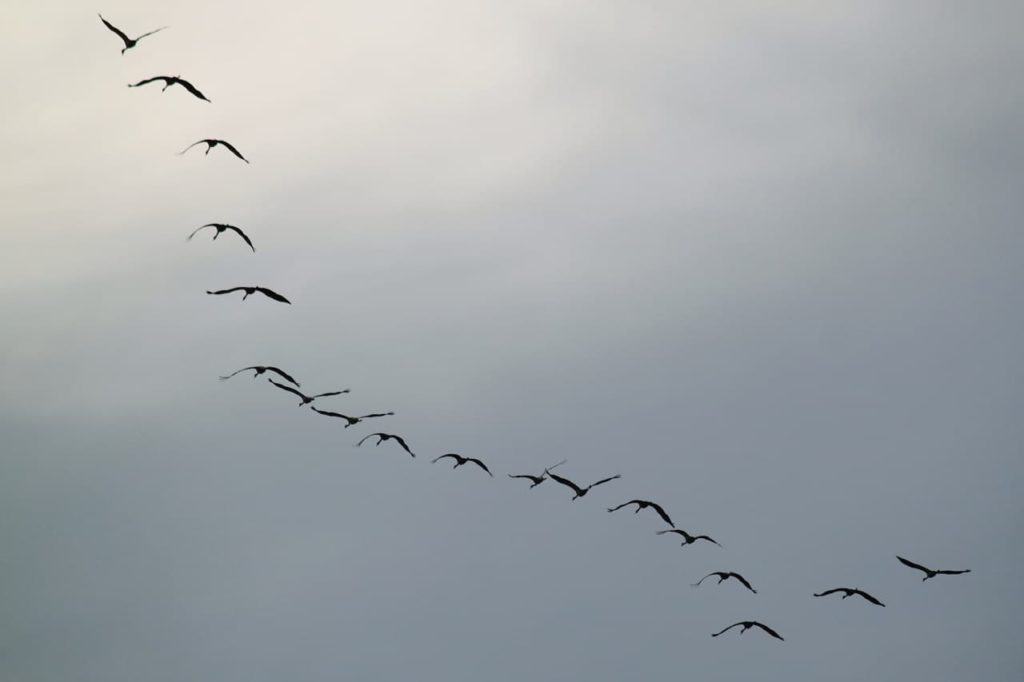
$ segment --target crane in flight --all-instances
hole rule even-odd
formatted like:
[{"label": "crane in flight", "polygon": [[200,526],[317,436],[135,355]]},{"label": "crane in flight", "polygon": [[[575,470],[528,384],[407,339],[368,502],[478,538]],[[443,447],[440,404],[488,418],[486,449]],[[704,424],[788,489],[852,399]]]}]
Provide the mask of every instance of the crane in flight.
[{"label": "crane in flight", "polygon": [[757,590],[753,588],[749,581],[739,574],[731,571],[716,571],[706,575],[696,583],[691,586],[694,587],[700,586],[707,578],[714,576],[718,578],[718,585],[731,578],[739,582],[747,589],[756,595]]},{"label": "crane in flight", "polygon": [[455,462],[453,470],[468,463],[473,463],[489,474],[489,476],[493,477],[492,473],[486,465],[480,460],[476,458],[463,456],[456,453],[447,453],[432,460],[432,463],[436,463],[440,460],[447,458],[452,458]]},{"label": "crane in flight", "polygon": [[311,409],[321,415],[346,420],[344,428],[353,426],[367,419],[389,416],[394,416],[394,412],[379,413],[367,414],[356,417],[343,414],[336,412],[321,410],[311,405]]},{"label": "crane in flight", "polygon": [[311,403],[318,398],[333,396],[345,394],[351,391],[347,389],[322,393],[310,396],[303,393],[289,386],[276,382],[272,379],[267,379],[270,383],[285,391],[294,394],[300,398],[300,407]]},{"label": "crane in flight", "polygon": [[699,540],[705,540],[721,547],[720,544],[708,535],[692,535],[684,530],[675,528],[656,532],[657,535],[668,534],[674,534],[683,538],[682,547],[692,544]]},{"label": "crane in flight", "polygon": [[630,505],[637,505],[634,513],[637,514],[642,510],[646,508],[652,508],[670,527],[674,527],[674,524],[669,516],[659,504],[645,500],[635,499],[606,510],[611,513]]},{"label": "crane in flight", "polygon": [[219,376],[220,380],[225,381],[244,371],[254,370],[253,379],[268,371],[272,372],[295,385],[297,387],[301,387],[301,384],[281,369],[273,366],[250,366],[238,370],[226,376]]},{"label": "crane in flight", "polygon": [[234,225],[219,223],[209,223],[196,228],[193,232],[189,234],[186,240],[191,241],[194,235],[205,228],[212,227],[216,230],[212,239],[215,240],[223,233],[228,230],[233,231],[255,252],[254,245],[250,239],[241,229]]},{"label": "crane in flight", "polygon": [[167,25],[140,35],[133,39],[128,36],[122,31],[108,21],[100,14],[98,15],[101,21],[108,29],[119,37],[124,42],[124,47],[121,51],[122,56],[128,50],[135,47],[139,41],[146,37],[168,28]]},{"label": "crane in flight", "polygon": [[783,642],[784,638],[771,628],[757,621],[741,621],[729,626],[722,630],[711,635],[712,637],[716,637],[738,626],[742,626],[742,629],[739,634],[742,634],[753,627],[757,627],[759,628],[769,635]]},{"label": "crane in flight", "polygon": [[213,291],[209,290],[205,291],[209,295],[222,295],[240,291],[244,291],[243,301],[255,293],[259,293],[273,300],[291,305],[291,302],[283,296],[268,288],[257,286],[238,286],[226,289]]},{"label": "crane in flight", "polygon": [[897,555],[897,559],[903,564],[911,568],[924,572],[926,576],[921,580],[924,581],[935,577],[938,575],[958,575],[971,572],[970,569],[958,570],[934,570],[906,559]]},{"label": "crane in flight", "polygon": [[182,155],[195,146],[201,144],[207,144],[205,155],[208,155],[211,150],[218,145],[224,147],[230,152],[238,158],[248,164],[250,163],[232,144],[224,140],[208,138],[199,140],[193,143],[177,154]]},{"label": "crane in flight", "polygon": [[540,475],[525,474],[517,475],[507,474],[508,477],[512,479],[525,479],[531,481],[530,490],[538,486],[548,479],[547,473],[546,472],[559,466],[560,466],[568,461],[564,459],[556,464],[545,469],[545,472]]},{"label": "crane in flight", "polygon": [[197,89],[194,85],[178,76],[156,76],[141,80],[133,84],[129,83],[128,87],[134,88],[158,81],[164,81],[164,86],[161,91],[161,93],[173,85],[178,85],[182,87],[197,98],[207,102],[211,101]]},{"label": "crane in flight", "polygon": [[849,588],[841,587],[823,591],[823,592],[814,594],[813,597],[822,597],[836,593],[843,593],[842,600],[854,595],[859,596],[869,602],[879,606],[884,607],[886,605],[873,596],[858,588]]},{"label": "crane in flight", "polygon": [[362,445],[366,440],[372,437],[377,437],[378,439],[375,445],[378,446],[384,442],[390,440],[395,440],[397,444],[415,459],[415,455],[411,450],[403,438],[397,435],[377,432],[377,433],[369,434],[360,440],[356,445],[357,447]]},{"label": "crane in flight", "polygon": [[574,491],[573,501],[585,496],[591,489],[622,477],[618,474],[592,483],[585,487],[581,487],[572,481],[551,472],[551,468],[545,468],[545,475],[555,481],[569,488]]}]

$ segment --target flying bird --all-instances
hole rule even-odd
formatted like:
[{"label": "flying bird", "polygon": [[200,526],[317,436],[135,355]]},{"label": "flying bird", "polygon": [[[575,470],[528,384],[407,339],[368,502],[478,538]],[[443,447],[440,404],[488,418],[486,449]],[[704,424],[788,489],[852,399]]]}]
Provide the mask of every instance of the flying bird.
[{"label": "flying bird", "polygon": [[374,445],[378,446],[388,440],[394,440],[409,454],[413,457],[416,455],[411,451],[403,438],[397,435],[377,432],[377,433],[369,434],[360,440],[356,445],[357,447],[362,445],[366,440],[372,437],[377,437],[379,441]]},{"label": "flying bird", "polygon": [[645,500],[635,499],[606,510],[610,513],[633,504],[637,505],[635,512],[636,515],[642,510],[646,508],[651,508],[670,526],[675,527],[669,516],[659,504]]},{"label": "flying bird", "polygon": [[435,458],[431,463],[435,463],[442,459],[451,458],[455,460],[453,470],[468,463],[472,463],[476,465],[493,477],[493,475],[487,466],[479,459],[471,457],[465,457],[455,453],[448,453]]},{"label": "flying bird", "polygon": [[904,558],[897,555],[897,559],[903,564],[911,568],[924,572],[927,575],[921,580],[925,581],[938,575],[957,575],[971,572],[970,569],[960,570],[933,570]]},{"label": "flying bird", "polygon": [[338,418],[346,420],[345,428],[356,425],[364,420],[372,418],[377,418],[387,416],[393,416],[395,412],[377,413],[362,415],[357,417],[345,415],[340,413],[322,410],[311,405],[311,409],[319,414],[330,417]]},{"label": "flying bird", "polygon": [[769,635],[784,642],[784,638],[775,631],[762,623],[755,621],[741,621],[730,626],[710,636],[716,637],[737,626],[742,626],[741,635],[749,629],[753,627],[757,627],[761,629]]},{"label": "flying bird", "polygon": [[234,225],[219,223],[208,223],[197,228],[187,237],[187,241],[190,241],[196,233],[207,227],[213,227],[216,231],[212,239],[215,240],[225,231],[230,230],[234,232],[255,252],[254,245],[250,239],[241,229]]},{"label": "flying bird", "polygon": [[843,592],[842,600],[854,595],[858,595],[869,602],[879,606],[886,607],[883,603],[876,598],[860,589],[840,587],[840,588],[829,589],[820,593],[815,593],[813,597],[821,597],[836,593]]},{"label": "flying bird", "polygon": [[272,379],[268,379],[269,382],[281,389],[291,393],[299,397],[301,401],[299,405],[300,407],[310,403],[319,398],[339,395],[349,393],[349,389],[327,392],[309,396],[289,386],[276,382]]},{"label": "flying bird", "polygon": [[250,163],[232,144],[224,140],[218,139],[202,139],[193,143],[177,154],[184,155],[188,150],[197,145],[205,143],[207,146],[204,154],[208,155],[211,149],[219,145],[224,147],[237,157],[246,163]]},{"label": "flying bird", "polygon": [[207,102],[211,101],[189,82],[177,76],[157,76],[141,80],[133,84],[128,84],[128,86],[133,88],[158,81],[162,81],[165,83],[162,92],[173,85],[180,85],[193,95],[198,98]]},{"label": "flying bird", "polygon": [[258,292],[271,299],[283,303],[290,304],[291,302],[283,296],[267,288],[258,286],[239,286],[231,288],[213,291],[207,290],[206,293],[210,295],[221,295],[239,291],[244,291],[243,301],[251,295]]},{"label": "flying bird", "polygon": [[757,590],[753,588],[749,581],[739,574],[734,572],[718,571],[707,574],[696,583],[691,586],[696,587],[700,585],[709,577],[716,576],[718,579],[718,585],[731,578],[736,580],[753,593],[756,594]]},{"label": "flying bird", "polygon": [[708,535],[692,535],[684,530],[675,528],[656,532],[657,535],[667,534],[668,533],[675,534],[683,538],[682,547],[694,543],[698,540],[704,540],[715,544],[721,547],[720,544]]},{"label": "flying bird", "polygon": [[125,33],[109,22],[99,14],[98,15],[103,24],[123,41],[125,46],[121,51],[122,56],[127,50],[136,46],[139,41],[148,36],[168,28],[167,25],[143,34],[133,39],[128,37]]},{"label": "flying bird", "polygon": [[[526,479],[531,481],[530,489],[534,488],[543,483],[547,478],[547,474],[543,472],[540,476],[528,474],[517,475],[507,474],[508,477],[512,479]],[[562,461],[552,466],[548,467],[545,471],[546,472],[551,469],[553,469],[567,462],[564,458]]]},{"label": "flying bird", "polygon": [[250,366],[238,370],[228,375],[219,377],[222,381],[227,380],[242,372],[249,370],[254,370],[254,379],[268,371],[275,373],[284,379],[292,383],[299,388],[301,384],[281,369],[273,366]]},{"label": "flying bird", "polygon": [[582,488],[570,480],[555,474],[551,472],[551,467],[545,469],[545,474],[553,480],[573,490],[575,494],[572,499],[573,501],[584,496],[593,488],[616,479],[621,478],[618,474],[595,482],[583,488]]}]

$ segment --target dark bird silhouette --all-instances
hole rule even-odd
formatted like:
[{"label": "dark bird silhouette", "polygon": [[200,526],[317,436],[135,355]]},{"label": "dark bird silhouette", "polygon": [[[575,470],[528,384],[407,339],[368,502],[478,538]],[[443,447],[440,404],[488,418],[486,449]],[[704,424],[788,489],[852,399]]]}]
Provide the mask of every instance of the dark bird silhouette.
[{"label": "dark bird silhouette", "polygon": [[319,398],[345,394],[350,392],[349,389],[327,392],[309,396],[289,386],[276,382],[272,379],[268,379],[269,382],[283,390],[291,393],[299,397],[301,402],[299,404],[300,407],[310,403]]},{"label": "dark bird silhouette", "polygon": [[742,626],[741,635],[749,629],[753,627],[757,627],[761,629],[769,635],[784,642],[784,638],[775,631],[762,623],[755,621],[741,621],[730,626],[710,636],[716,637],[737,626]]},{"label": "dark bird silhouette", "polygon": [[883,603],[871,595],[857,588],[849,588],[842,587],[831,589],[819,593],[815,593],[813,597],[821,597],[836,593],[843,592],[842,600],[854,595],[857,595],[874,604],[879,606],[886,607]]},{"label": "dark bird silhouette", "polygon": [[451,458],[455,460],[453,470],[468,463],[472,463],[476,465],[493,477],[492,473],[486,465],[479,459],[471,457],[465,457],[455,453],[448,453],[435,458],[431,463],[435,463],[442,459]]},{"label": "dark bird silhouette", "polygon": [[657,535],[672,533],[670,534],[675,534],[683,538],[682,547],[694,543],[698,540],[704,540],[715,544],[721,547],[720,544],[708,535],[691,535],[685,530],[675,528],[656,532]]},{"label": "dark bird silhouette", "polygon": [[345,415],[340,413],[322,410],[311,405],[311,409],[319,414],[330,417],[338,418],[346,420],[345,428],[356,425],[364,420],[372,418],[377,418],[387,416],[393,416],[394,412],[366,414],[357,417]]},{"label": "dark bird silhouette", "polygon": [[121,51],[122,56],[127,50],[136,46],[139,41],[146,37],[168,28],[167,25],[143,34],[133,39],[129,37],[122,31],[103,18],[101,14],[98,15],[102,22],[108,29],[114,33],[123,41],[125,46]]},{"label": "dark bird silhouette", "polygon": [[244,291],[243,301],[251,295],[258,292],[271,299],[283,303],[290,304],[291,302],[283,296],[267,288],[258,286],[239,286],[231,288],[213,291],[207,290],[206,293],[210,295],[221,295],[239,291]]},{"label": "dark bird silhouette", "polygon": [[[508,477],[512,479],[526,479],[531,481],[530,489],[534,488],[541,484],[547,479],[547,474],[543,472],[540,476],[528,474],[517,475],[507,474]],[[553,469],[567,462],[564,458],[562,461],[552,466],[548,467],[545,471],[546,472],[551,469]]]},{"label": "dark bird silhouette", "polygon": [[179,155],[184,155],[188,150],[197,145],[206,143],[207,147],[205,151],[205,155],[209,154],[210,150],[219,145],[224,147],[237,157],[246,163],[250,163],[232,144],[224,140],[216,139],[202,139],[193,143],[180,152]]},{"label": "dark bird silhouette", "polygon": [[638,505],[635,511],[635,515],[645,508],[651,508],[670,526],[675,527],[669,516],[659,504],[645,500],[635,499],[606,510],[610,513],[633,504]]},{"label": "dark bird silhouette", "polygon": [[718,571],[707,574],[696,583],[691,586],[696,587],[709,577],[717,576],[719,585],[728,579],[732,578],[738,581],[750,591],[756,595],[757,590],[753,588],[751,584],[741,575],[735,572]]},{"label": "dark bird silhouette", "polygon": [[360,446],[368,439],[372,437],[377,437],[379,441],[374,445],[378,446],[384,442],[390,440],[394,440],[409,454],[413,457],[415,457],[415,455],[410,449],[403,438],[397,435],[377,432],[379,433],[368,434],[355,445]]},{"label": "dark bird silhouette", "polygon": [[933,570],[904,558],[897,555],[897,559],[903,564],[911,568],[924,572],[927,575],[921,580],[925,581],[938,575],[957,575],[971,572],[970,569],[960,570]]},{"label": "dark bird silhouette", "polygon": [[616,479],[621,478],[619,474],[594,482],[587,486],[582,488],[570,480],[555,474],[551,472],[551,468],[545,468],[545,474],[551,479],[573,490],[575,494],[572,499],[573,501],[584,496],[593,488]]},{"label": "dark bird silhouette", "polygon": [[275,373],[299,388],[301,384],[281,369],[273,366],[250,366],[238,370],[228,375],[219,377],[222,381],[227,380],[242,372],[249,370],[254,370],[254,379],[268,371]]},{"label": "dark bird silhouette", "polygon": [[216,240],[225,230],[230,230],[234,232],[255,252],[254,245],[248,236],[239,228],[233,225],[218,223],[208,223],[197,228],[187,237],[187,241],[190,241],[196,233],[207,227],[212,227],[216,229],[213,240]]},{"label": "dark bird silhouette", "polygon": [[162,92],[173,85],[179,85],[196,97],[207,102],[211,101],[189,82],[177,76],[157,76],[141,80],[133,84],[128,84],[128,86],[133,88],[158,81],[162,81],[165,83]]}]

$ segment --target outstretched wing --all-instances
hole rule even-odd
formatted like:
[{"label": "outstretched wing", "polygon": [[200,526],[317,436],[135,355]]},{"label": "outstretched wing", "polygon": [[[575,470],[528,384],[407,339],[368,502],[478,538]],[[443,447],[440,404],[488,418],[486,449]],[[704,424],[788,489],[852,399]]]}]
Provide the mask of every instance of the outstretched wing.
[{"label": "outstretched wing", "polygon": [[674,524],[669,516],[659,504],[653,502],[648,504],[668,525],[674,527]]},{"label": "outstretched wing", "polygon": [[244,371],[258,369],[255,367],[245,367],[225,376],[220,376],[219,379],[223,381],[227,380]]},{"label": "outstretched wing", "polygon": [[964,570],[943,570],[935,571],[939,574],[948,575],[957,575],[961,574],[970,573],[971,571],[969,568]]},{"label": "outstretched wing", "polygon": [[357,443],[357,447],[362,445],[365,441],[374,436],[378,437],[378,445],[383,441],[383,437],[387,434],[379,433],[373,433],[364,437]]},{"label": "outstretched wing", "polygon": [[632,500],[627,502],[611,508],[606,509],[610,513],[611,513],[628,506],[634,504],[639,504],[639,500]]},{"label": "outstretched wing", "polygon": [[[271,299],[283,303],[290,304],[289,300],[283,296],[267,288],[263,287],[256,287],[256,290]],[[335,395],[335,393],[330,394],[321,394],[324,395]]]},{"label": "outstretched wing", "polygon": [[296,386],[301,386],[301,384],[288,374],[279,368],[271,366],[267,366],[265,370],[273,372],[284,378],[286,380],[292,383]]},{"label": "outstretched wing", "polygon": [[743,625],[742,621],[729,626],[718,632],[711,635],[712,637],[716,637],[726,632],[735,627]]},{"label": "outstretched wing", "polygon": [[413,457],[415,457],[415,455],[408,446],[404,439],[402,437],[395,435],[390,436],[409,454]]},{"label": "outstretched wing", "polygon": [[158,81],[162,81],[167,82],[167,77],[163,76],[157,76],[141,80],[133,84],[128,84],[128,87],[137,87],[154,82]]},{"label": "outstretched wing", "polygon": [[561,484],[570,488],[578,495],[582,494],[585,491],[570,480],[555,474],[550,471],[550,469],[546,469],[545,472],[549,478]]},{"label": "outstretched wing", "polygon": [[507,474],[508,477],[512,479],[527,479],[534,483],[538,483],[544,480],[544,478],[532,475],[517,475]]},{"label": "outstretched wing", "polygon": [[720,543],[719,543],[708,535],[698,535],[693,537],[693,541],[700,540],[702,539],[708,541],[721,547]]},{"label": "outstretched wing", "polygon": [[485,471],[492,477],[494,476],[489,469],[481,460],[474,458],[467,458],[467,461],[475,464]]},{"label": "outstretched wing", "polygon": [[248,164],[250,162],[229,142],[222,140],[217,141],[225,147],[232,153],[237,157],[243,161]]},{"label": "outstretched wing", "polygon": [[168,26],[164,26],[157,29],[144,33],[140,35],[136,38],[136,42],[146,37],[154,34],[168,28]]},{"label": "outstretched wing", "polygon": [[102,22],[107,28],[118,36],[124,43],[126,49],[130,46],[131,42],[127,35],[125,34],[119,29],[103,18],[101,14],[98,15]]},{"label": "outstretched wing", "polygon": [[859,589],[854,589],[853,593],[857,594],[869,602],[879,606],[885,607],[885,605],[879,600],[873,596]]},{"label": "outstretched wing", "polygon": [[703,582],[705,580],[709,577],[716,576],[720,576],[720,572],[712,572],[703,577],[697,582],[691,585],[694,587],[700,586]]},{"label": "outstretched wing", "polygon": [[677,529],[674,528],[660,531],[656,531],[656,535],[669,534],[674,534],[684,536],[686,535],[684,531]]},{"label": "outstretched wing", "polygon": [[178,78],[175,82],[179,84],[196,97],[205,101],[210,102],[210,100],[204,95],[194,86],[186,80]]},{"label": "outstretched wing", "polygon": [[226,225],[227,229],[234,231],[238,236],[242,238],[245,243],[250,247],[253,252],[256,252],[253,244],[249,237],[239,228],[235,226],[231,225]]},{"label": "outstretched wing", "polygon": [[441,460],[446,458],[450,458],[458,460],[458,458],[455,454],[449,453],[448,454],[444,454],[432,460],[432,463],[435,463]]},{"label": "outstretched wing", "polygon": [[332,417],[344,419],[351,424],[358,423],[358,419],[340,413],[322,410],[319,409],[314,406],[310,406],[312,410],[322,415]]},{"label": "outstretched wing", "polygon": [[277,382],[272,379],[268,379],[269,382],[274,385],[283,390],[293,394],[299,397],[304,400],[308,397],[291,387]]},{"label": "outstretched wing", "polygon": [[771,628],[759,622],[755,621],[753,624],[761,629],[771,636],[780,640],[780,641],[784,641],[784,639],[781,635]]},{"label": "outstretched wing", "polygon": [[[214,226],[214,224],[207,224],[199,227],[192,231],[185,240],[189,241],[193,238],[195,234],[205,228]],[[180,153],[178,154],[183,154],[187,149]]]},{"label": "outstretched wing", "polygon": [[932,571],[926,567],[906,559],[897,555],[897,559],[903,564],[911,568],[927,573],[932,573]]},{"label": "outstretched wing", "polygon": [[349,389],[343,389],[345,390],[327,392],[318,394],[311,396],[315,399],[317,398],[334,396],[349,393]]},{"label": "outstretched wing", "polygon": [[[206,143],[206,140],[200,140],[191,144],[177,154],[182,155],[195,146],[199,144]],[[213,226],[217,224],[212,224],[205,225],[202,227]]]},{"label": "outstretched wing", "polygon": [[814,593],[813,596],[816,597],[822,597],[844,591],[840,588],[835,588],[833,589],[826,590],[820,593]]},{"label": "outstretched wing", "polygon": [[226,294],[238,291],[244,291],[246,287],[235,287],[227,289],[213,291],[207,290],[206,293],[212,295],[219,295]]},{"label": "outstretched wing", "polygon": [[749,590],[753,593],[757,594],[757,590],[753,588],[751,584],[741,575],[737,573],[733,572],[728,575],[737,580]]},{"label": "outstretched wing", "polygon": [[377,418],[387,416],[393,416],[395,412],[389,412],[385,413],[374,413],[362,415],[357,418],[362,419]]},{"label": "outstretched wing", "polygon": [[598,486],[616,479],[621,478],[621,475],[616,475],[598,481],[589,485],[587,488],[588,490]]}]

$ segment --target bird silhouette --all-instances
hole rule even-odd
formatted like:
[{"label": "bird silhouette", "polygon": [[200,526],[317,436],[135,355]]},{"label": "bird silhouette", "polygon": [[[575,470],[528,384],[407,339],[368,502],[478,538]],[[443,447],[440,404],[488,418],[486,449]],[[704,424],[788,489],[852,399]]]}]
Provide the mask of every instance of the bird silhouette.
[{"label": "bird silhouette", "polygon": [[708,535],[692,535],[684,530],[674,528],[655,532],[657,535],[668,534],[675,534],[683,538],[682,547],[694,543],[698,540],[704,540],[715,544],[721,547],[720,544]]},{"label": "bird silhouette", "polygon": [[[526,479],[531,481],[530,490],[540,485],[547,479],[547,473],[543,473],[540,475],[525,474],[519,475],[506,474],[510,479]],[[553,469],[567,462],[564,458],[562,461],[552,466],[548,467],[545,471],[546,472],[551,469]]]},{"label": "bird silhouette", "polygon": [[858,595],[869,602],[879,606],[886,607],[883,603],[871,595],[857,588],[849,588],[841,587],[839,588],[830,589],[819,593],[815,593],[813,597],[821,597],[836,593],[843,593],[842,599],[845,599],[853,595]]},{"label": "bird silhouette", "polygon": [[219,377],[223,381],[227,380],[242,372],[249,370],[254,370],[254,379],[268,371],[275,373],[299,388],[301,384],[281,369],[273,366],[250,366],[238,370],[228,375]]},{"label": "bird silhouette", "polygon": [[209,154],[210,150],[219,145],[224,147],[241,160],[248,164],[250,163],[232,144],[224,140],[208,138],[196,141],[177,154],[184,155],[188,150],[197,145],[206,143],[207,147],[205,151],[205,155]]},{"label": "bird silhouette", "polygon": [[415,455],[410,449],[403,438],[397,435],[377,432],[377,433],[369,434],[360,440],[356,445],[357,447],[362,445],[366,440],[372,437],[377,437],[379,441],[374,445],[378,446],[384,442],[390,440],[395,440],[401,448],[413,457],[415,457]]},{"label": "bird silhouette", "polygon": [[165,83],[162,92],[173,85],[179,85],[196,97],[207,102],[211,101],[197,89],[194,85],[178,76],[157,76],[145,79],[133,84],[127,86],[133,88],[158,81],[162,81]]},{"label": "bird silhouette", "polygon": [[619,474],[594,482],[587,486],[582,488],[575,483],[568,479],[555,474],[551,472],[551,468],[545,468],[545,474],[551,479],[573,490],[575,494],[571,501],[573,501],[584,496],[593,488],[616,479],[621,478]]},{"label": "bird silhouette", "polygon": [[255,252],[254,245],[250,239],[241,229],[234,225],[219,223],[209,223],[196,228],[193,232],[189,234],[186,240],[191,241],[195,234],[205,228],[212,227],[216,230],[212,240],[216,240],[224,231],[230,230],[234,232]]},{"label": "bird silhouette", "polygon": [[606,510],[610,513],[634,504],[638,506],[635,511],[635,515],[645,508],[651,508],[670,526],[674,527],[674,524],[669,516],[659,504],[645,500],[635,499]]},{"label": "bird silhouette", "polygon": [[364,420],[372,418],[377,418],[387,416],[393,416],[395,412],[377,413],[362,415],[357,417],[345,415],[340,413],[322,410],[311,405],[311,409],[319,414],[330,417],[338,418],[346,420],[345,428],[356,425]]},{"label": "bird silhouette", "polygon": [[742,621],[729,626],[718,632],[711,635],[712,637],[716,637],[737,626],[742,626],[741,635],[749,629],[753,627],[757,627],[761,629],[769,635],[781,641],[785,639],[774,630],[759,622],[755,621]]},{"label": "bird silhouette", "polygon": [[319,398],[345,394],[350,392],[349,389],[327,392],[309,396],[289,386],[276,382],[272,379],[267,379],[270,383],[285,391],[293,394],[299,397],[301,402],[299,404],[300,407],[310,403]]},{"label": "bird silhouette", "polygon": [[128,36],[122,31],[108,21],[100,14],[98,15],[102,22],[108,29],[114,33],[123,41],[125,46],[121,51],[122,56],[127,50],[136,46],[139,41],[146,37],[168,28],[167,25],[143,34],[133,39]]},{"label": "bird silhouette", "polygon": [[897,555],[897,559],[903,564],[909,567],[923,572],[927,575],[921,581],[925,581],[938,575],[957,575],[971,572],[970,569],[960,570],[934,570],[911,561]]},{"label": "bird silhouette", "polygon": [[447,453],[432,460],[432,463],[437,463],[440,459],[451,458],[455,460],[453,470],[468,463],[472,463],[476,465],[493,477],[492,473],[486,465],[479,459],[471,457],[465,457],[455,453]]},{"label": "bird silhouette", "polygon": [[236,287],[213,291],[207,290],[206,293],[210,295],[221,295],[239,291],[244,291],[243,301],[251,295],[257,292],[273,300],[291,305],[291,302],[283,296],[267,288],[258,286],[238,286]]},{"label": "bird silhouette", "polygon": [[691,586],[696,587],[700,585],[709,577],[715,576],[718,577],[718,583],[719,585],[730,578],[738,581],[750,591],[756,595],[757,590],[753,588],[749,581],[739,574],[731,571],[715,571],[705,576]]}]

